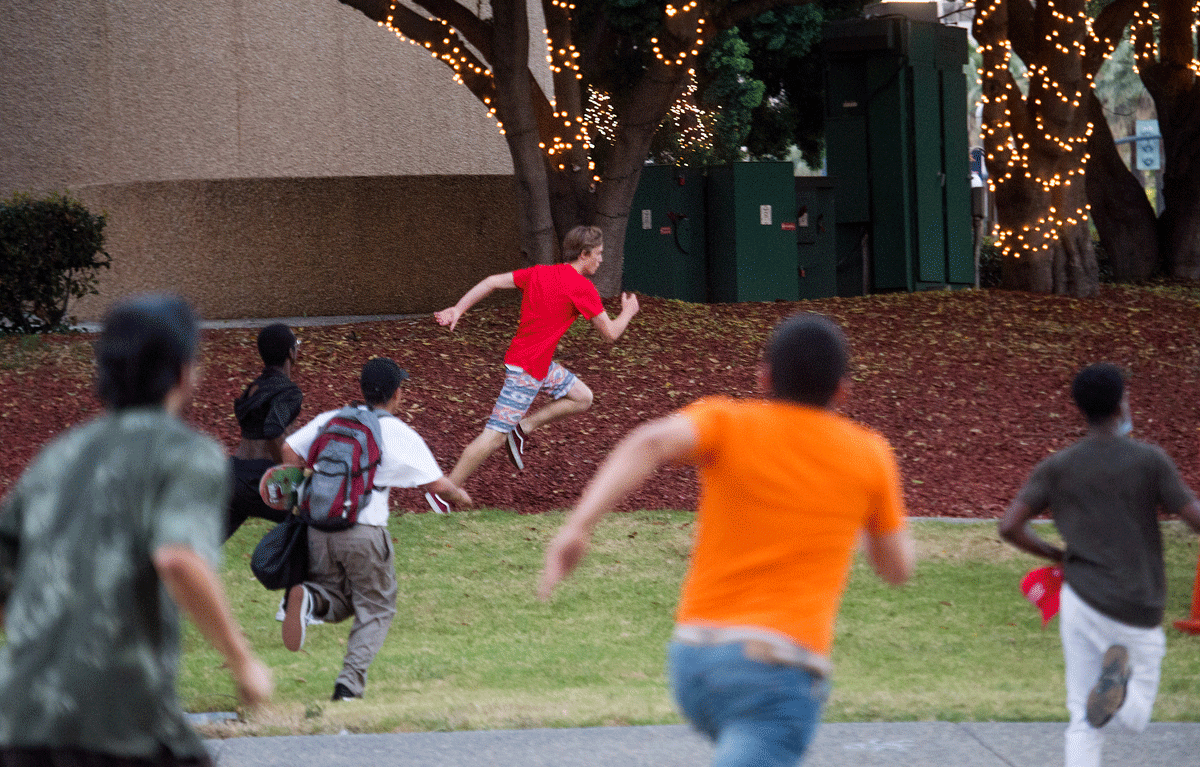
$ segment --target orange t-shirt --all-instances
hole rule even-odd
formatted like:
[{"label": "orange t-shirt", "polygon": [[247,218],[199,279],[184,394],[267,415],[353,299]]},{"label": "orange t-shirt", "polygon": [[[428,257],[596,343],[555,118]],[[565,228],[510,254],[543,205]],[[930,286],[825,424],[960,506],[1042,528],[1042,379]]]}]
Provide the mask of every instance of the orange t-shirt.
[{"label": "orange t-shirt", "polygon": [[765,628],[781,633],[812,652],[829,655],[836,616],[860,532],[883,535],[904,528],[906,517],[896,461],[884,437],[832,411],[776,400],[737,400],[727,397],[708,397],[691,404],[681,411],[697,430],[698,446],[691,460],[699,467],[700,493],[695,543],[676,618],[678,623]]}]

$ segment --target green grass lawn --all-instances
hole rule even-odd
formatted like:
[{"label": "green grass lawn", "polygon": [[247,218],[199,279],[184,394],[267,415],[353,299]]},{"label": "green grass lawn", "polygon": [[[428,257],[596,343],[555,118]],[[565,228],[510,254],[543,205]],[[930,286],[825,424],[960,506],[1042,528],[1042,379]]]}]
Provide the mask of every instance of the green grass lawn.
[{"label": "green grass lawn", "polygon": [[[248,572],[249,550],[269,525],[253,519],[227,544],[224,576],[236,613],[257,651],[276,673],[276,707],[252,722],[210,729],[209,735],[436,730],[678,723],[663,673],[665,644],[690,544],[693,515],[682,511],[612,514],[601,524],[591,555],[548,604],[534,599],[545,543],[561,522],[562,514],[522,515],[500,511],[473,511],[444,516],[408,514],[391,519],[399,582],[399,613],[373,666],[364,700],[332,704],[328,699],[341,664],[349,623],[311,627],[302,652],[285,651],[274,616],[280,592],[266,592]],[[1043,631],[1038,613],[1018,593],[1019,578],[1037,562],[999,542],[994,525],[916,521],[920,565],[910,585],[897,589],[883,585],[858,561],[844,601],[836,637],[834,690],[825,716],[826,721],[911,720],[1030,721],[1065,720],[1061,658],[1056,621]],[[1168,649],[1155,720],[1196,720],[1200,705],[1200,637],[1188,637],[1168,627]],[[179,691],[190,711],[233,709],[233,687],[217,656],[189,626]],[[1166,524],[1170,600],[1167,623],[1188,613],[1197,555],[1197,539],[1177,523]]]}]

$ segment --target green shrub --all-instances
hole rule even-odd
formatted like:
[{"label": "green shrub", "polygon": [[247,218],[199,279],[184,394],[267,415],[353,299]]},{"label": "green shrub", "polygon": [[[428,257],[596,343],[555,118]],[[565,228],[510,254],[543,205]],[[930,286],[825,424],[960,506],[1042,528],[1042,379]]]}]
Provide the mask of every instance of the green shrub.
[{"label": "green shrub", "polygon": [[65,194],[55,193],[44,199],[37,199],[27,194],[18,193],[0,205],[0,333],[35,333],[62,329],[69,299],[96,293],[97,271],[100,267],[109,268],[111,260],[104,247],[105,216],[93,215],[78,201]]}]

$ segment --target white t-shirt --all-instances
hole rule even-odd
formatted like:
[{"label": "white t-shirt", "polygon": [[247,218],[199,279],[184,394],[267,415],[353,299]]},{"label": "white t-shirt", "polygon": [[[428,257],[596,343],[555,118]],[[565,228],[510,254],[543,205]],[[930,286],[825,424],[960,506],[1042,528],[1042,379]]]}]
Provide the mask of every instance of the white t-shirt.
[{"label": "white t-shirt", "polygon": [[[442,477],[443,473],[423,439],[410,427],[398,418],[380,413],[381,442],[381,460],[374,477],[374,484],[376,488],[393,487],[411,488],[433,482]],[[286,439],[288,446],[302,457],[306,457],[321,428],[338,413],[337,409],[322,413]],[[358,515],[358,523],[386,527],[388,516],[388,492],[374,490],[367,505]]]}]

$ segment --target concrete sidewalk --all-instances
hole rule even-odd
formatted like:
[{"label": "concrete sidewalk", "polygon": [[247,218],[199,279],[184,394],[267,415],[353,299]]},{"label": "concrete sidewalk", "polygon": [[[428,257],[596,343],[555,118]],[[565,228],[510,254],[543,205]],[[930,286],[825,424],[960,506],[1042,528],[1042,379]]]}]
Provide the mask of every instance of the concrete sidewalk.
[{"label": "concrete sidewalk", "polygon": [[[702,767],[710,761],[712,749],[708,742],[684,725],[640,727],[613,727],[368,735],[300,736],[241,738],[207,742],[219,767],[256,767],[277,764],[298,767],[472,767]],[[823,724],[803,766],[811,767],[1061,767],[1065,723],[963,723],[921,722]],[[1154,723],[1138,737],[1114,730],[1105,745],[1104,764],[1143,767],[1181,767],[1200,764],[1200,723]]]}]

